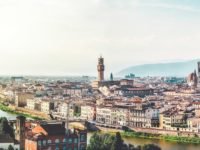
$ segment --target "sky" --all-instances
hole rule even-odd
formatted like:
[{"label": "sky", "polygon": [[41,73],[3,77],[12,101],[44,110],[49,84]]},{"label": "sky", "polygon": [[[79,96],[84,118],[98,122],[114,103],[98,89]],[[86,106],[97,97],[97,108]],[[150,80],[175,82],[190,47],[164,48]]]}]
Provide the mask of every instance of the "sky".
[{"label": "sky", "polygon": [[0,0],[0,75],[96,75],[97,66],[97,58],[101,55],[105,58],[106,72],[107,76],[111,72],[116,73],[127,67],[140,64],[160,62],[175,61],[195,59],[200,57],[200,0]]}]

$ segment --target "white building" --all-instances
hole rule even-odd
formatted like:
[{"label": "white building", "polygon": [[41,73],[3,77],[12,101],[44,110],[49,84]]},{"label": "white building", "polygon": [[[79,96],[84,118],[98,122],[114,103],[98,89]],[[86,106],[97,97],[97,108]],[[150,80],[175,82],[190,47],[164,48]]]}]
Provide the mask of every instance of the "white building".
[{"label": "white building", "polygon": [[89,121],[93,121],[95,118],[96,110],[95,106],[89,105],[83,105],[85,106],[81,106],[81,118]]},{"label": "white building", "polygon": [[[68,111],[69,113],[69,117],[72,118],[74,117],[74,105],[72,104],[62,103],[58,105],[58,112],[61,117],[66,118],[67,116]],[[69,107],[69,112],[68,110]]]},{"label": "white building", "polygon": [[26,108],[31,109],[29,110],[34,110],[35,108],[35,99],[27,99],[27,104]]},{"label": "white building", "polygon": [[54,108],[54,103],[48,100],[42,100],[41,103],[41,111],[47,114],[49,114],[51,110],[55,109]]}]

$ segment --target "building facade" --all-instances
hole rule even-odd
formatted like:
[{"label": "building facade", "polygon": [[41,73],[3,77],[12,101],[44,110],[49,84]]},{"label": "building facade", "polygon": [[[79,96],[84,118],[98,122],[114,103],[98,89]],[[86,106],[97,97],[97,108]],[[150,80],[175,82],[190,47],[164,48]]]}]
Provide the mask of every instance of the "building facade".
[{"label": "building facade", "polygon": [[92,121],[96,120],[96,106],[92,105],[82,105],[81,108],[81,119],[84,119],[88,121]]},{"label": "building facade", "polygon": [[49,123],[45,124],[39,124],[29,131],[29,132],[25,140],[25,150],[86,150],[87,142],[87,131],[83,130],[74,129],[73,131],[71,130],[65,129],[65,125],[62,123]]}]

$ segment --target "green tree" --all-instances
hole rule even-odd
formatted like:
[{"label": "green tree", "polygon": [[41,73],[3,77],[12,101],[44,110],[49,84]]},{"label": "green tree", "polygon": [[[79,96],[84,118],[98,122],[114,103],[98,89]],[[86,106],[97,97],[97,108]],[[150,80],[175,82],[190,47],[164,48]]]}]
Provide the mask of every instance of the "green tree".
[{"label": "green tree", "polygon": [[152,144],[146,144],[148,145],[144,145],[142,149],[143,150],[161,150],[161,148],[156,145]]},{"label": "green tree", "polygon": [[87,150],[111,150],[111,147],[114,141],[115,137],[111,135],[107,134],[104,134],[96,133],[91,137],[90,142],[89,146],[88,144]]},{"label": "green tree", "polygon": [[8,150],[14,150],[13,146],[11,145],[9,145],[8,148]]},{"label": "green tree", "polygon": [[8,123],[8,122],[7,118],[3,117],[1,117],[0,120],[0,134],[8,134],[12,137],[14,137],[14,132],[12,128]]},{"label": "green tree", "polygon": [[111,150],[120,150],[125,149],[122,147],[126,147],[124,145],[123,139],[122,141],[121,134],[118,132],[117,131],[114,142],[112,146]]}]

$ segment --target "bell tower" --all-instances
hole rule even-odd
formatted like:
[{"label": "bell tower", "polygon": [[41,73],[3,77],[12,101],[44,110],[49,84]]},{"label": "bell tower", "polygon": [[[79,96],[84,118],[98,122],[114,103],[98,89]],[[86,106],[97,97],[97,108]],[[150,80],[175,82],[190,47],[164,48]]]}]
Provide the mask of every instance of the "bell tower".
[{"label": "bell tower", "polygon": [[98,60],[97,71],[98,69],[98,81],[103,81],[104,79],[104,72],[105,68],[104,63],[104,59],[101,55],[100,58]]},{"label": "bell tower", "polygon": [[198,65],[197,73],[198,79],[198,87],[200,87],[200,62],[199,60]]},{"label": "bell tower", "polygon": [[25,124],[26,118],[23,116],[17,116],[16,124],[15,139],[19,142],[20,146],[20,150],[24,150],[25,149],[24,144],[25,146]]}]

